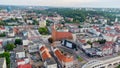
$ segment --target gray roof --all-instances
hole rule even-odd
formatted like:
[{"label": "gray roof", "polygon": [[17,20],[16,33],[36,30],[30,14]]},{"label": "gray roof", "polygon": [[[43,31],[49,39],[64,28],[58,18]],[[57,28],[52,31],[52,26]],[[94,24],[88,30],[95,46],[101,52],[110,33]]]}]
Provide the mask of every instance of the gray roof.
[{"label": "gray roof", "polygon": [[4,51],[5,50],[1,47],[0,46],[0,51]]},{"label": "gray roof", "polygon": [[17,45],[16,49],[15,47],[14,50],[16,52],[23,52],[24,50],[22,45]]},{"label": "gray roof", "polygon": [[54,58],[49,58],[51,59],[47,59],[46,61],[48,65],[56,64],[56,60],[55,62]]}]

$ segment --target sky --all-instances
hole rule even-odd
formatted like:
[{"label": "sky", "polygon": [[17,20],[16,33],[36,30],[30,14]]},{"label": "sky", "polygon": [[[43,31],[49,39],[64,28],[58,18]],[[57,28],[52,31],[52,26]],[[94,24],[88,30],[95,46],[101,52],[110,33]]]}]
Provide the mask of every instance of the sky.
[{"label": "sky", "polygon": [[38,6],[46,6],[61,7],[95,7],[98,8],[96,7],[101,8],[120,8],[120,0],[0,0],[0,5],[23,5]]}]

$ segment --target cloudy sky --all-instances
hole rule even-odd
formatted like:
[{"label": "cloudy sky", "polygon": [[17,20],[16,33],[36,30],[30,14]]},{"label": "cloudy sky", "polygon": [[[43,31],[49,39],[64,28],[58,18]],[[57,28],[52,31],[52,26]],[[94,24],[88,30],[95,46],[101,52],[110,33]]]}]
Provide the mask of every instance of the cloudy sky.
[{"label": "cloudy sky", "polygon": [[63,7],[100,7],[109,8],[107,7],[116,8],[120,8],[120,0],[0,0],[0,5],[25,5],[40,6],[48,6]]}]

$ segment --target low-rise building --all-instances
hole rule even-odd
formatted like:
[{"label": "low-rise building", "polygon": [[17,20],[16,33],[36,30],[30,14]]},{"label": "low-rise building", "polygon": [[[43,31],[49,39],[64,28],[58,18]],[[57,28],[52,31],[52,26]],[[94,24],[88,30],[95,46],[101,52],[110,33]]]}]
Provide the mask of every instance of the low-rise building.
[{"label": "low-rise building", "polygon": [[39,27],[46,27],[46,20],[42,20],[40,21],[39,22]]},{"label": "low-rise building", "polygon": [[26,58],[24,57],[26,57],[25,52],[22,45],[18,45],[14,50],[16,55],[16,59]]},{"label": "low-rise building", "polygon": [[39,50],[39,44],[29,44],[28,49],[29,53],[38,52]]},{"label": "low-rise building", "polygon": [[32,68],[32,65],[30,64],[22,64],[24,65],[20,65],[16,68]]},{"label": "low-rise building", "polygon": [[55,50],[54,48],[54,53],[55,55],[58,59],[60,63],[61,63],[63,67],[68,68],[72,67],[74,62],[72,61],[74,61],[73,56],[70,56],[66,54],[63,54],[57,47]]},{"label": "low-rise building", "polygon": [[7,68],[6,63],[6,59],[4,58],[0,58],[0,68]]},{"label": "low-rise building", "polygon": [[51,55],[48,49],[45,45],[43,45],[39,47],[40,51],[40,53],[41,57],[44,62],[44,66],[47,68],[57,68],[57,64],[53,57]]}]

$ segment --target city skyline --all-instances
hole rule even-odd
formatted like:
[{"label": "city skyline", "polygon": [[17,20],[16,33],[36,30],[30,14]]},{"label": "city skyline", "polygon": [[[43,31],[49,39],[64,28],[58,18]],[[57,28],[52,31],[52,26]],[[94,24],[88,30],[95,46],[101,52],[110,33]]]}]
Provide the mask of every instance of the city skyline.
[{"label": "city skyline", "polygon": [[43,0],[45,1],[41,0],[0,0],[0,5],[20,5],[35,6],[46,6],[61,7],[88,7],[103,8],[119,8],[120,6],[119,2],[120,2],[119,0],[103,0],[105,1],[101,0]]}]

